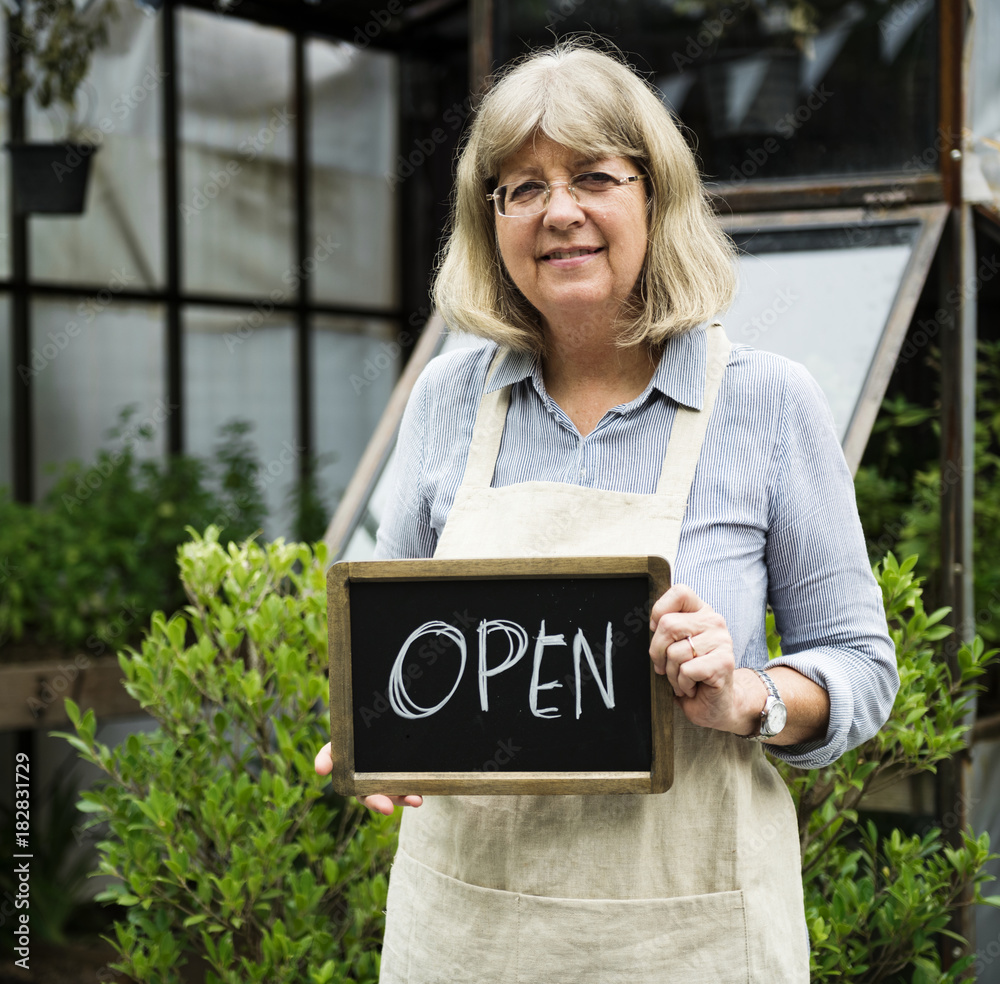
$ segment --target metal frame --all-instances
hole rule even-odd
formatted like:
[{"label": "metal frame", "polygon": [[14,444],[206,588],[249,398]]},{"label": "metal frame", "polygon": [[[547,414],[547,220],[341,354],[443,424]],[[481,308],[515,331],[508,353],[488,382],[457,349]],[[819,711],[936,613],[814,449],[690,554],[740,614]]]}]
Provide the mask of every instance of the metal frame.
[{"label": "metal frame", "polygon": [[920,232],[912,250],[878,346],[843,441],[843,450],[852,474],[858,470],[869,436],[936,252],[949,212],[947,205],[938,204],[899,208],[875,212],[859,209],[743,214],[722,219],[720,223],[727,233],[743,229],[766,230],[850,227],[868,227],[906,223],[920,224]]},{"label": "metal frame", "polygon": [[[253,298],[242,294],[200,294],[183,290],[183,245],[179,222],[180,184],[180,112],[178,67],[177,12],[181,6],[218,12],[213,3],[196,0],[165,0],[162,16],[160,51],[166,77],[162,88],[163,193],[164,211],[164,285],[160,288],[121,290],[119,299],[161,304],[164,310],[166,398],[174,410],[166,420],[166,448],[170,454],[185,450],[185,402],[183,370],[183,310],[195,305],[253,310]],[[12,270],[10,279],[0,279],[0,292],[11,296],[12,363],[8,384],[12,392],[12,464],[14,497],[27,503],[35,499],[33,395],[31,380],[21,382],[16,366],[30,364],[31,300],[37,297],[84,297],[93,291],[94,284],[33,282],[29,271],[30,229],[28,218],[11,213]],[[288,30],[294,41],[293,61],[295,221],[293,261],[300,270],[309,254],[310,222],[308,81],[305,50],[308,37],[329,35],[329,22],[316,20],[307,4],[291,25],[281,22],[275,7],[259,22]],[[304,277],[297,298],[273,305],[275,310],[290,313],[296,329],[295,387],[297,443],[305,449],[297,464],[304,478],[312,466],[315,441],[312,406],[313,386],[310,369],[312,320],[317,315],[377,317],[401,323],[405,313],[400,305],[367,307],[313,302],[310,279]],[[26,130],[23,98],[10,98],[10,139],[23,140]],[[246,1],[233,8],[231,16],[247,19],[267,6]],[[20,53],[10,47],[8,73],[16,72]],[[401,236],[395,244],[397,270],[402,256]]]}]

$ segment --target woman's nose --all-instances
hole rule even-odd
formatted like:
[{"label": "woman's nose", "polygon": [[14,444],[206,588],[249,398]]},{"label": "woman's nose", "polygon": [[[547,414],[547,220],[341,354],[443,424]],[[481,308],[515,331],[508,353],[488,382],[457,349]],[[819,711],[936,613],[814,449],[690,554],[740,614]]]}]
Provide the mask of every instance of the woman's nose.
[{"label": "woman's nose", "polygon": [[568,226],[585,220],[585,213],[572,194],[568,183],[559,182],[549,186],[549,199],[544,218],[546,225],[559,228]]}]

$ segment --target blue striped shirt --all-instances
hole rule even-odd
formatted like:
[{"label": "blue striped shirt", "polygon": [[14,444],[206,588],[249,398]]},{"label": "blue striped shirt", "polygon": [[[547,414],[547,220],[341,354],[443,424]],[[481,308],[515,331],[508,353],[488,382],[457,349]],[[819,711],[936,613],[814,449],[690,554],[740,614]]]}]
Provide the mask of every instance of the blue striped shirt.
[{"label": "blue striped shirt", "polygon": [[[784,655],[770,665],[789,665],[827,689],[831,703],[830,726],[824,739],[796,746],[767,746],[771,753],[801,768],[821,767],[872,736],[888,717],[898,685],[894,646],[888,635],[880,592],[870,569],[851,482],[826,399],[809,373],[797,363],[742,345],[733,347],[694,477],[672,574],[674,583],[685,583],[727,620],[738,667],[768,664],[765,627],[766,606],[772,605]],[[512,384],[511,399],[492,486],[542,480],[638,494],[655,493],[677,405],[701,409],[706,361],[706,332],[698,330],[669,340],[649,385],[638,398],[610,410],[585,438],[545,390],[540,365],[531,355],[507,353],[490,382],[490,389]],[[473,427],[495,345],[487,343],[438,357],[426,367],[413,390],[402,422],[388,504],[379,529],[376,556],[382,559],[431,557],[463,476]]]}]

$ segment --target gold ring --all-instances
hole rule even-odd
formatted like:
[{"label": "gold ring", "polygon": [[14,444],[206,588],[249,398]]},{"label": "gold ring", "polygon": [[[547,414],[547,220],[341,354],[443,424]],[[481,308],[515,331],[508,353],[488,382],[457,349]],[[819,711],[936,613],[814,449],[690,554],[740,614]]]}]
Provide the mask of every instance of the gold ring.
[{"label": "gold ring", "polygon": [[691,649],[692,658],[696,658],[698,655],[693,644],[692,638],[690,634],[686,637],[688,642]]}]

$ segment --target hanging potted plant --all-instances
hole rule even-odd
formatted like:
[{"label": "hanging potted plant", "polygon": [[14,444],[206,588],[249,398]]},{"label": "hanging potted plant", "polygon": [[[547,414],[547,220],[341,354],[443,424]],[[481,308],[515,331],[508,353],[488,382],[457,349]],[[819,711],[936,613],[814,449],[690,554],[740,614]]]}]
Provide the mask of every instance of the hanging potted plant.
[{"label": "hanging potted plant", "polygon": [[108,25],[118,14],[115,0],[88,0],[79,6],[76,0],[3,0],[8,12],[8,43],[13,61],[11,95],[18,96],[32,95],[40,108],[47,110],[60,107],[66,112],[65,139],[54,143],[8,143],[12,159],[13,207],[17,214],[41,213],[78,214],[83,211],[91,157],[97,147],[78,138],[81,127],[76,96],[91,66],[94,51],[108,42]]}]

